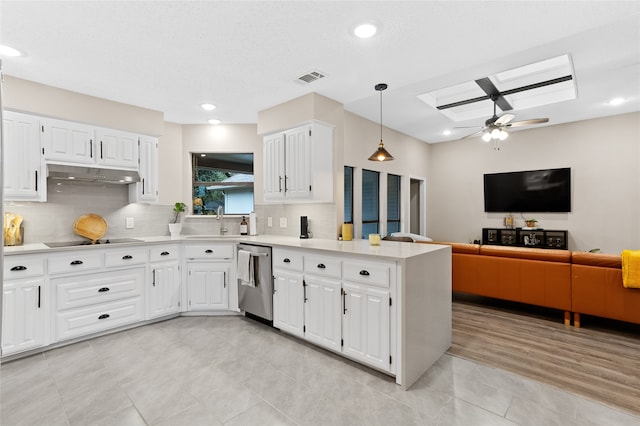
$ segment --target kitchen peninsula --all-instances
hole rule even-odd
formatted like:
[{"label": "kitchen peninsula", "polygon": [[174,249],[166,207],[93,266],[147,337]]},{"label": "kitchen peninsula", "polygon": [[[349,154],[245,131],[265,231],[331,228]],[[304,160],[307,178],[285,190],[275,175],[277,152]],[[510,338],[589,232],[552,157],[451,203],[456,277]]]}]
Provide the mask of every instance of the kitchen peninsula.
[{"label": "kitchen peninsula", "polygon": [[[173,316],[187,314],[198,315],[197,310],[190,312],[190,298],[186,286],[189,261],[203,265],[216,264],[213,272],[224,278],[220,287],[227,299],[219,309],[223,313],[237,312],[237,282],[235,273],[236,243],[241,242],[272,247],[274,275],[282,274],[291,282],[299,282],[300,298],[278,299],[285,289],[276,286],[274,298],[287,313],[296,312],[303,324],[299,335],[296,328],[278,327],[282,330],[351,359],[397,377],[395,382],[407,390],[451,345],[451,247],[384,241],[378,246],[371,246],[367,240],[341,241],[263,235],[246,237],[184,236],[178,240],[165,237],[140,238],[140,242],[64,248],[49,248],[43,243],[5,249],[5,287],[13,282],[35,290],[41,310],[35,313],[42,329],[39,343],[14,352],[24,354]],[[88,260],[70,267],[80,266],[95,279],[101,275],[108,279],[100,283],[79,279],[79,273],[68,268],[80,255]],[[167,292],[160,295],[164,280],[172,283]],[[213,258],[194,259],[200,252],[209,253]],[[171,311],[162,300],[176,299]],[[274,326],[278,326],[278,306],[274,306]],[[91,321],[101,324],[102,329],[84,325]],[[115,279],[122,285],[106,285]],[[5,317],[16,310],[4,309]],[[5,305],[14,300],[5,296]],[[6,329],[13,322],[5,320]],[[103,327],[112,320],[113,327]],[[3,355],[7,354],[3,340]]]}]

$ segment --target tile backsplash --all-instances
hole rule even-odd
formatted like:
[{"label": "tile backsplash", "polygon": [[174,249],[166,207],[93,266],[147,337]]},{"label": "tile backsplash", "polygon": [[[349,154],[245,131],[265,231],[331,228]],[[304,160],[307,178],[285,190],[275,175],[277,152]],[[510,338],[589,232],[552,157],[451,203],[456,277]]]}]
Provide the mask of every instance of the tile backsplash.
[{"label": "tile backsplash", "polygon": [[[48,180],[48,199],[47,203],[10,201],[4,203],[5,212],[20,214],[24,219],[24,244],[35,243],[79,240],[83,238],[73,233],[73,225],[76,219],[83,214],[94,213],[103,216],[107,222],[108,228],[105,238],[130,238],[169,235],[168,224],[173,218],[173,206],[129,203],[128,186],[98,183],[60,181]],[[336,208],[334,203],[294,204],[255,205],[258,234],[266,234],[292,236],[300,236],[300,216],[309,216],[309,228],[315,238],[335,239],[337,235],[335,222]],[[213,217],[182,217],[183,226],[182,235],[198,234],[215,235],[220,234],[220,222]],[[229,234],[239,234],[240,216],[226,216],[223,222]],[[134,229],[126,229],[126,220],[129,217],[134,219]],[[287,218],[287,228],[280,228],[280,218]],[[272,217],[272,227],[267,226],[267,217]]]}]

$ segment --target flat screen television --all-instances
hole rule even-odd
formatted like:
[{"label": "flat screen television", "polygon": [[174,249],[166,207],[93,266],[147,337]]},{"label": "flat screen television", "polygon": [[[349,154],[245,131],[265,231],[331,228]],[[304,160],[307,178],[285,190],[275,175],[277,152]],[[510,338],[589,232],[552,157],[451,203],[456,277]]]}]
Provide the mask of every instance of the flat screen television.
[{"label": "flat screen television", "polygon": [[484,198],[485,212],[571,212],[571,168],[566,168],[524,171],[502,173],[484,174]]}]

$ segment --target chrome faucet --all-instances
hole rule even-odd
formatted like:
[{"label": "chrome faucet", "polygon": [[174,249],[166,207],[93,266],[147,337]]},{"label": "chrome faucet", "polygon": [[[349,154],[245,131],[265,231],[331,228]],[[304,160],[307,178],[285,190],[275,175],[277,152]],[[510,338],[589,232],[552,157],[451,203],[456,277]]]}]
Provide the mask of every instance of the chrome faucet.
[{"label": "chrome faucet", "polygon": [[220,223],[220,235],[223,236],[228,230],[224,226],[224,219],[223,206],[219,206],[217,209],[217,213],[216,218]]}]

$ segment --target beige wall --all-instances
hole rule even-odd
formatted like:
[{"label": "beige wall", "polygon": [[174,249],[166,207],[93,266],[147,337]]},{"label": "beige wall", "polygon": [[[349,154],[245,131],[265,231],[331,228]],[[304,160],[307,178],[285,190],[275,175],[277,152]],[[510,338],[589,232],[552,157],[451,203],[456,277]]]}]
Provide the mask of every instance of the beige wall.
[{"label": "beige wall", "polygon": [[[501,227],[503,214],[484,213],[483,194],[483,174],[488,173],[563,167],[572,167],[572,213],[534,213],[539,226],[546,229],[565,229],[569,231],[569,249],[574,250],[587,250],[598,248],[607,253],[619,253],[622,249],[640,249],[640,139],[640,112],[514,132],[496,152],[478,138],[431,145],[431,156],[429,157],[428,235],[434,239],[464,242],[481,238],[481,227]],[[517,226],[522,226],[523,221],[518,212],[514,212]]]},{"label": "beige wall", "polygon": [[182,180],[184,177],[184,163],[178,159],[182,158],[183,147],[182,140],[182,125],[165,122],[163,136],[159,137],[158,162],[158,181],[159,195],[158,204],[169,205],[173,205],[178,201],[182,199]]},{"label": "beige wall", "polygon": [[44,116],[111,128],[154,136],[161,136],[164,131],[164,114],[161,112],[86,95],[50,86],[5,75],[3,85],[3,108]]}]

